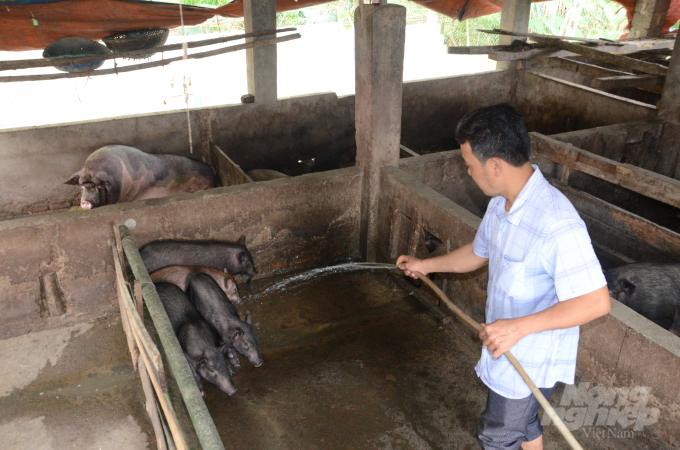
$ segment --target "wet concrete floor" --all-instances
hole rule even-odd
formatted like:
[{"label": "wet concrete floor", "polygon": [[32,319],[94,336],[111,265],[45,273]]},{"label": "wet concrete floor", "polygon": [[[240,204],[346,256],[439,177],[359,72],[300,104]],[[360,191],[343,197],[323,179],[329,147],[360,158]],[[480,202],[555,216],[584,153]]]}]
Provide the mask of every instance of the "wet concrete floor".
[{"label": "wet concrete floor", "polygon": [[69,449],[120,450],[143,450],[153,447],[152,429],[144,407],[143,393],[138,375],[133,370],[119,317],[109,317],[81,323],[74,326],[38,332],[0,341],[0,450],[65,450]]},{"label": "wet concrete floor", "polygon": [[[339,449],[480,449],[476,425],[485,406],[488,389],[479,380],[473,370],[482,349],[473,332],[459,320],[434,312],[408,292],[398,287],[386,272],[349,272],[309,278],[281,287],[283,277],[258,281],[252,290],[240,289],[245,302],[239,310],[252,312],[265,365],[256,369],[241,358],[243,367],[233,379],[240,391],[231,397],[206,384],[206,403],[227,449]],[[573,432],[586,449],[669,448],[640,433],[622,438],[597,436],[582,428]],[[544,432],[546,450],[568,450],[568,445],[555,426],[549,425]],[[562,396],[562,386],[553,395],[551,402],[556,407]]]}]

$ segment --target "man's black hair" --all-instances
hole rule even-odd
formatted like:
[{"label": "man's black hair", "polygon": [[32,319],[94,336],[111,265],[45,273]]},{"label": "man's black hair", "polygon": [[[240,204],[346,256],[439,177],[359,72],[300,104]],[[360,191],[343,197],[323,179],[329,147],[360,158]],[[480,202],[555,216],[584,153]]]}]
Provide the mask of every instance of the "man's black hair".
[{"label": "man's black hair", "polygon": [[530,140],[524,119],[515,108],[508,104],[498,104],[491,106],[479,108],[474,110],[461,119],[456,128],[455,136],[460,145],[468,141],[474,155],[483,164],[492,157],[497,157],[518,168],[529,161],[530,151]]}]

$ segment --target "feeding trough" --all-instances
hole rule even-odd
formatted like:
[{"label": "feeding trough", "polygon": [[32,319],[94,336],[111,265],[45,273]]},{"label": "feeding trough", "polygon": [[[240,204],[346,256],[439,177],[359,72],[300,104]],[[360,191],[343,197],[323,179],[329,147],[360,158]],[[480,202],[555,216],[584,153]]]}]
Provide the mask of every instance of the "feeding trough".
[{"label": "feeding trough", "polygon": [[[61,39],[47,46],[43,52],[43,56],[46,60],[81,58],[81,57],[102,55],[112,53],[107,47],[95,41],[89,39],[78,37],[70,37]],[[75,73],[88,72],[96,69],[104,65],[104,60],[79,64],[75,63],[59,66],[55,66],[58,70]]]}]

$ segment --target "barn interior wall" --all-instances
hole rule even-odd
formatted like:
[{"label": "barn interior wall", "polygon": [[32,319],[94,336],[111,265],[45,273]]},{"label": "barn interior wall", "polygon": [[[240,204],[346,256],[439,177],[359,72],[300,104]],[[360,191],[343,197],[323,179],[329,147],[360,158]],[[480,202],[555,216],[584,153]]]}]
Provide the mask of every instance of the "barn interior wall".
[{"label": "barn interior wall", "polygon": [[[132,219],[137,223],[132,233],[139,247],[156,239],[235,240],[244,234],[260,276],[316,265],[330,264],[340,258],[358,257],[361,174],[355,167],[289,179],[214,189],[197,193],[117,205],[89,211],[68,211],[51,213],[0,222],[0,339],[49,328],[68,325],[102,316],[117,309],[111,248],[113,237],[112,226]],[[47,297],[41,284],[55,277],[65,313]]]},{"label": "barn interior wall", "polygon": [[[133,146],[149,152],[176,153],[201,160],[210,138],[244,169],[285,167],[295,174],[298,159],[317,158],[315,171],[335,168],[338,155],[355,149],[354,96],[339,97],[331,93],[281,99],[276,105],[242,104],[192,110],[190,114],[193,148],[190,154],[186,111],[139,115],[60,125],[5,130],[0,132],[0,156],[4,163],[0,168],[0,220],[24,214],[63,209],[77,204],[78,189],[62,183],[78,170],[89,154],[100,147],[115,143]],[[402,142],[413,149],[446,150],[458,147],[454,135],[456,124],[463,115],[476,107],[502,102],[512,103],[525,115],[530,130],[548,134],[648,118],[656,114],[655,108],[552,81],[524,71],[493,71],[486,73],[408,82],[403,85]]]},{"label": "barn interior wall", "polygon": [[553,135],[554,139],[570,143],[580,148],[616,161],[630,164],[676,179],[680,179],[680,126],[671,123],[655,120],[611,125],[584,130]]},{"label": "barn interior wall", "polygon": [[518,82],[513,103],[525,117],[529,131],[534,131],[547,135],[591,128],[600,126],[655,118],[658,110],[653,106],[607,94],[597,90],[528,71],[517,71]]}]

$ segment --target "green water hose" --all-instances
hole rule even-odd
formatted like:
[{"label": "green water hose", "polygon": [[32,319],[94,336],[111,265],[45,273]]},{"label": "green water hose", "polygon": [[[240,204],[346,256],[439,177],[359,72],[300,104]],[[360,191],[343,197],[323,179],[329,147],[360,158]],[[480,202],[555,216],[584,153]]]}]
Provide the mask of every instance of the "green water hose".
[{"label": "green water hose", "polygon": [[[503,353],[518,372],[553,422],[569,444],[575,450],[584,450],[578,442],[537,387],[515,357],[508,351]],[[478,332],[482,330],[482,326],[449,300],[447,296],[426,276],[418,272],[413,273],[425,283],[439,296],[446,306]],[[394,264],[374,263],[356,263],[357,265],[370,268],[377,269],[402,270]]]}]

